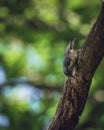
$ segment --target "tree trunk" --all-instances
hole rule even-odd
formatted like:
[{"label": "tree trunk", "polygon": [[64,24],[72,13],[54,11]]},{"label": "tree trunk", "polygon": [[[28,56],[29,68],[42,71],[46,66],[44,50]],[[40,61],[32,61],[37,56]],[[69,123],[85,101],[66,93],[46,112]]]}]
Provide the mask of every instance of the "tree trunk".
[{"label": "tree trunk", "polygon": [[58,105],[57,110],[55,114],[51,123],[47,129],[48,130],[73,130],[77,124],[79,120],[79,118],[82,112],[85,105],[89,90],[91,84],[92,78],[95,72],[103,57],[104,53],[104,0],[102,0],[102,5],[100,13],[93,27],[81,49],[78,52],[78,58],[77,63],[78,63],[75,69],[75,75],[73,79],[73,77],[69,77],[64,86],[64,88],[62,96]]}]

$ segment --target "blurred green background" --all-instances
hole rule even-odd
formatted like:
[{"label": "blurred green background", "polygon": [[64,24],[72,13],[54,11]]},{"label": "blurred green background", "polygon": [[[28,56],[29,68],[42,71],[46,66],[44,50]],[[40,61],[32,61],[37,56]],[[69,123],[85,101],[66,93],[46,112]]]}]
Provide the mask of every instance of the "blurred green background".
[{"label": "blurred green background", "polygon": [[[100,9],[100,0],[0,0],[0,130],[45,130],[52,118],[54,114],[59,100],[61,95],[62,91],[66,78],[63,73],[62,69],[62,65],[65,49],[69,41],[76,37],[77,39],[75,48],[79,49],[86,38],[89,32],[99,13]],[[102,61],[97,70],[94,76],[87,103],[83,112],[76,130],[104,130],[104,61]]]}]

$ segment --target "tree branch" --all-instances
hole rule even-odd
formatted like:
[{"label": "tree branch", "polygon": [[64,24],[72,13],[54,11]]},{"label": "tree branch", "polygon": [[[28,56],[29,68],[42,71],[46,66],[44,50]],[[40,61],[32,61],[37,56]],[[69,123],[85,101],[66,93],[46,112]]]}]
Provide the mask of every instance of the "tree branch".
[{"label": "tree branch", "polygon": [[91,84],[92,78],[98,66],[104,55],[104,0],[102,0],[102,6],[99,17],[98,17],[96,22],[90,32],[84,44],[80,50],[78,52],[78,59],[77,63],[78,63],[75,69],[75,75],[73,79],[73,77],[69,77],[65,84],[63,92],[63,94],[58,105],[57,110],[55,114],[51,123],[47,129],[48,130],[73,130],[77,124],[79,120],[79,118],[82,112],[85,105],[89,90],[89,88]]}]

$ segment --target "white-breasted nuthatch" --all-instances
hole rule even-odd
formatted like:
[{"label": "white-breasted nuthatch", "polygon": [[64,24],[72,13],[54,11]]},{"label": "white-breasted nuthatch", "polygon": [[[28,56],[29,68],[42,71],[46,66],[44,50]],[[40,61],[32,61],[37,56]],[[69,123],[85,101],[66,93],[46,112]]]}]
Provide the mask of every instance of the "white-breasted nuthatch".
[{"label": "white-breasted nuthatch", "polygon": [[74,47],[76,38],[73,38],[75,39],[71,42],[70,40],[68,47],[67,45],[66,51],[64,56],[63,67],[64,74],[69,77],[70,76],[72,76],[73,78],[72,72],[75,66],[76,61],[77,57],[77,52],[73,49]]}]

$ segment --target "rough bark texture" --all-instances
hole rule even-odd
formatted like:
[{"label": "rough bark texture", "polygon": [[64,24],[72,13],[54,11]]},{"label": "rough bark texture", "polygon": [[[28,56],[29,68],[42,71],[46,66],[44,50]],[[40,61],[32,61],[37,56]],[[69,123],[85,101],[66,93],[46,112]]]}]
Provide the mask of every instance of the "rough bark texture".
[{"label": "rough bark texture", "polygon": [[57,110],[55,114],[51,123],[47,129],[48,130],[73,130],[77,124],[79,120],[79,118],[82,112],[85,105],[89,90],[89,88],[91,84],[92,78],[95,72],[97,67],[102,59],[104,54],[104,0],[102,0],[102,6],[99,17],[98,17],[96,22],[90,32],[84,44],[80,50],[78,52],[78,56],[77,65],[75,69],[75,75],[73,79],[73,77],[69,77],[64,86],[64,88],[62,96],[58,105]]}]

